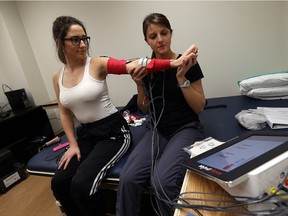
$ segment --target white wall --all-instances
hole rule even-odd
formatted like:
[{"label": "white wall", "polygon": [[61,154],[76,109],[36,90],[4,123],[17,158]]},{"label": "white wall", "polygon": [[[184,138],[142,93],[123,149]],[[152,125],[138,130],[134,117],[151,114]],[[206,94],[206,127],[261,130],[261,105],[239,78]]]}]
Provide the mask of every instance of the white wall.
[{"label": "white wall", "polygon": [[[3,18],[2,13],[0,15],[0,35],[1,33],[0,45],[1,49],[0,54],[0,64],[1,62],[0,69],[1,90],[0,99],[2,108],[5,104],[9,103],[8,102],[6,97],[5,97],[4,91],[9,91],[9,88],[3,88],[2,84],[5,84],[9,86],[14,86],[16,90],[17,88],[18,90],[17,82],[23,81],[22,82],[21,86],[26,86],[26,80],[23,74],[22,70],[21,73],[16,73],[17,70],[17,72],[21,70],[21,69],[18,63],[18,58],[14,48],[13,45],[12,41],[8,33],[8,32],[5,21]],[[6,110],[9,106],[4,109],[2,110]],[[17,79],[13,78],[17,77]]]},{"label": "white wall", "polygon": [[[284,28],[283,26],[284,38],[286,38],[287,40],[288,36],[288,12],[287,14],[288,8],[288,4],[286,3],[283,7],[282,19],[284,20]],[[286,63],[285,65],[287,69],[288,59],[288,45],[287,41],[283,43],[283,46],[285,50],[284,61]]]},{"label": "white wall", "polygon": [[44,83],[33,52],[21,19],[18,12],[17,8],[13,2],[0,2],[1,22],[1,40],[0,42],[2,47],[0,56],[1,56],[0,62],[2,66],[8,80],[6,84],[10,86],[14,90],[20,88],[25,88],[28,95],[33,94],[32,103],[34,103],[33,98],[40,104],[44,103],[48,100],[48,96],[46,88],[43,89]]},{"label": "white wall", "polygon": [[[5,53],[7,61],[16,58],[16,64],[4,62],[0,59],[0,78],[4,77],[13,88],[19,87],[19,82],[14,84],[17,79],[26,80],[26,87],[33,95],[36,105],[55,98],[51,78],[53,73],[60,64],[57,58],[51,32],[52,23],[58,15],[71,15],[80,19],[86,24],[88,33],[91,37],[91,51],[92,56],[107,55],[119,58],[125,58],[150,56],[151,51],[144,41],[142,31],[142,19],[151,12],[160,12],[165,14],[169,19],[174,30],[172,46],[175,52],[181,52],[193,42],[199,47],[199,61],[205,76],[203,82],[207,98],[234,95],[239,95],[237,80],[260,73],[287,69],[288,45],[287,41],[288,31],[288,6],[288,2],[257,1],[253,2],[245,1],[241,2],[227,1],[220,2],[214,1],[145,1],[118,1],[114,2],[108,1],[75,1],[69,2],[47,1],[21,1],[19,2],[0,2],[0,43],[6,47]],[[108,80],[111,98],[115,105],[124,105],[136,91],[135,85],[129,76],[121,76],[109,75]],[[22,48],[27,49],[31,66],[30,72],[25,60]],[[15,68],[23,73],[12,78],[8,76]],[[13,31],[20,35],[10,36],[11,40],[3,41],[3,35],[7,37]],[[15,24],[23,26],[17,32],[10,26]],[[7,31],[2,31],[2,24],[6,25]],[[7,7],[12,15],[7,14]],[[0,56],[4,55],[1,48]],[[40,89],[36,91],[36,87]]]}]

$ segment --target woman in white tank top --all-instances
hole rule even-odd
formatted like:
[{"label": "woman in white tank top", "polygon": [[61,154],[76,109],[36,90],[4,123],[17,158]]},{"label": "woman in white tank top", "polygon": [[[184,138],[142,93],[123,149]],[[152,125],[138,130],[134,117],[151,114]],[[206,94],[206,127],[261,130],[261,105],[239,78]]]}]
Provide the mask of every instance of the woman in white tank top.
[{"label": "woman in white tank top", "polygon": [[[52,190],[55,197],[61,204],[67,216],[73,216],[105,215],[105,208],[100,195],[97,190],[100,183],[109,168],[113,166],[125,153],[129,149],[131,138],[129,128],[125,120],[111,101],[108,92],[106,81],[107,69],[106,70],[107,58],[90,58],[88,54],[89,44],[90,39],[87,35],[86,30],[82,22],[72,17],[66,17],[62,16],[57,18],[53,24],[53,33],[57,48],[59,58],[64,64],[63,68],[56,71],[53,77],[53,83],[59,106],[61,123],[70,144],[69,148],[62,157],[59,163],[58,168],[51,182]],[[81,124],[76,133],[73,122],[73,115]]]}]

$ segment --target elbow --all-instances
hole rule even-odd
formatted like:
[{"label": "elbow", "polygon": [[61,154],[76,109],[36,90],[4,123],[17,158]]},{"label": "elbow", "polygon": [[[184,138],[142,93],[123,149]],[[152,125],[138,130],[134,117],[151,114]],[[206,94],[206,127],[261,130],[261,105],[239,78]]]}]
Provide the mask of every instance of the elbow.
[{"label": "elbow", "polygon": [[147,115],[149,112],[148,113],[148,108],[143,106],[139,107],[139,108],[143,114]]},{"label": "elbow", "polygon": [[198,114],[204,111],[206,105],[206,101],[205,99],[202,103],[197,106],[193,107],[195,108],[193,109],[196,114]]},{"label": "elbow", "polygon": [[194,112],[197,114],[199,114],[204,111],[204,107],[200,107],[196,109],[194,109]]},{"label": "elbow", "polygon": [[148,113],[148,105],[144,104],[142,103],[144,102],[139,103],[141,102],[137,102],[138,107],[143,114],[147,115]]}]

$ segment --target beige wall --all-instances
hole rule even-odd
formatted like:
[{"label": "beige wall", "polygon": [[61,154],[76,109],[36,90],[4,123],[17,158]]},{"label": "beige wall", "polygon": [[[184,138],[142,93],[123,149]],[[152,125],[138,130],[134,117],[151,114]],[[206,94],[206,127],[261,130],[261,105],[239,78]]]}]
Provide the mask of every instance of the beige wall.
[{"label": "beige wall", "polygon": [[[107,55],[119,58],[125,58],[149,56],[151,51],[144,41],[141,26],[144,16],[152,12],[160,12],[166,14],[169,19],[174,30],[172,46],[175,52],[181,52],[193,42],[199,46],[199,61],[205,76],[203,82],[207,98],[235,95],[239,94],[237,81],[246,77],[265,72],[283,70],[287,68],[288,47],[287,43],[288,27],[288,2],[257,1],[253,2],[245,1],[241,2],[229,1],[220,2],[216,1],[129,1],[90,1],[86,2],[80,1],[64,2],[54,1],[20,1],[18,2],[0,2],[0,83],[6,83],[15,89],[24,87],[33,97],[36,104],[41,104],[55,98],[51,80],[52,75],[56,68],[61,65],[56,57],[54,44],[52,40],[51,27],[55,18],[60,15],[72,15],[84,21],[91,37],[91,54],[95,56]],[[135,85],[129,76],[121,76],[109,75],[108,80],[111,98],[116,106],[125,104],[136,91]],[[0,102],[7,99],[0,93]]]}]

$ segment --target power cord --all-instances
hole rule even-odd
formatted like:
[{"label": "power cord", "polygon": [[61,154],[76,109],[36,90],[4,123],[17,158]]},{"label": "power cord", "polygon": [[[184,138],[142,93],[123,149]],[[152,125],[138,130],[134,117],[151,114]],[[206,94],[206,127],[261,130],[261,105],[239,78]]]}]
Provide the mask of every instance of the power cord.
[{"label": "power cord", "polygon": [[4,94],[8,91],[5,91],[4,87],[5,89],[5,87],[9,89],[11,91],[12,91],[12,87],[11,89],[7,84],[2,84],[2,90]]},{"label": "power cord", "polygon": [[[210,193],[200,192],[187,192],[179,194],[178,198],[173,201],[175,208],[190,208],[199,210],[203,210],[217,212],[231,212],[240,214],[245,215],[278,215],[280,216],[287,215],[288,211],[288,206],[287,208],[288,202],[288,193],[283,191],[283,186],[288,175],[288,171],[284,179],[281,183],[278,188],[274,193],[269,195],[265,194],[261,196],[256,197],[242,196],[233,196],[236,200],[226,199],[228,200],[222,199],[212,199],[190,198],[186,196],[190,194],[192,195],[196,194],[201,195],[201,194],[210,195],[229,198],[231,196],[227,195]],[[241,207],[245,207],[265,203],[274,204],[275,207],[267,207],[267,209],[259,210],[258,211],[254,210],[247,211],[234,209],[233,208]],[[205,203],[210,202],[217,204],[222,203],[230,203],[230,205],[220,207],[215,205],[209,205],[191,204],[187,201],[200,201]]]},{"label": "power cord", "polygon": [[[157,128],[157,126],[162,117],[165,105],[164,92],[165,94],[165,71],[162,71],[163,75],[162,88],[162,95],[160,96],[154,97],[153,94],[153,89],[155,85],[158,81],[159,76],[155,78],[153,85],[152,86],[151,77],[149,77],[147,81],[149,89],[147,90],[145,95],[148,95],[148,103],[147,103],[149,111],[149,114],[151,125],[152,142],[151,149],[151,185],[154,190],[154,193],[157,198],[156,200],[157,210],[154,205],[151,196],[151,200],[152,206],[155,212],[158,216],[162,215],[161,211],[159,209],[159,200],[166,202],[170,206],[172,201],[171,201],[161,184],[161,182],[157,173],[157,169],[155,172],[155,166],[159,157],[159,138]],[[162,107],[157,119],[157,114],[155,108],[155,101],[158,100],[162,100]],[[164,199],[162,196],[158,191],[154,189],[155,187],[154,183],[156,179],[159,184],[160,189],[162,193],[164,195]],[[156,176],[153,175],[156,174]],[[152,106],[152,111],[151,109]]]}]

